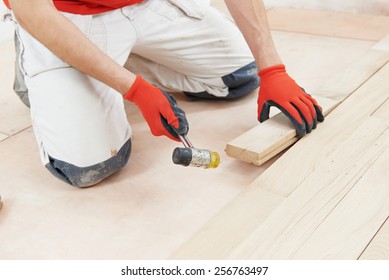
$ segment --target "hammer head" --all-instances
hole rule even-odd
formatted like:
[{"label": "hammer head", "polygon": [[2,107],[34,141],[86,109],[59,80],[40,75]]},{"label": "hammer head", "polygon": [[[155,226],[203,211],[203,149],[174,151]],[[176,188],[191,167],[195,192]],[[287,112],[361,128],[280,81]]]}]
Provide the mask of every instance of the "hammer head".
[{"label": "hammer head", "polygon": [[217,168],[220,162],[220,157],[218,153],[207,150],[194,148],[190,148],[176,148],[173,152],[172,158],[174,163],[185,166],[190,166],[206,168]]}]

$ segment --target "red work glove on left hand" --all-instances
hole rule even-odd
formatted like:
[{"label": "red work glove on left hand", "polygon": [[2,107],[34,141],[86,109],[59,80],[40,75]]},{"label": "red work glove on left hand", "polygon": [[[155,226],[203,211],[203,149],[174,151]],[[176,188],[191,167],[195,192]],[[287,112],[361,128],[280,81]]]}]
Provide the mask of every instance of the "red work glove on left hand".
[{"label": "red work glove on left hand", "polygon": [[258,119],[261,123],[269,118],[270,107],[274,106],[281,110],[292,122],[296,130],[298,136],[303,136],[307,133],[310,133],[312,129],[316,129],[317,121],[321,122],[324,121],[324,117],[322,113],[321,107],[317,104],[316,100],[309,95],[286,73],[285,66],[281,64],[262,69],[258,74],[260,77],[260,86],[258,98]]},{"label": "red work glove on left hand", "polygon": [[180,141],[177,134],[184,135],[188,133],[189,126],[184,111],[178,106],[174,97],[168,94],[144,80],[141,76],[137,76],[135,81],[126,95],[124,95],[124,99],[128,100],[136,104],[140,109],[153,135],[158,136],[164,135],[175,141]]}]

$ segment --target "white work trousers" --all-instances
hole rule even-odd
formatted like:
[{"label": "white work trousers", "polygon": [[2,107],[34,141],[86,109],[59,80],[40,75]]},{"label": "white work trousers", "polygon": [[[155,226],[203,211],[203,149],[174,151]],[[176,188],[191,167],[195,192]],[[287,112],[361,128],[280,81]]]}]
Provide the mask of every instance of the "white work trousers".
[{"label": "white work trousers", "polygon": [[[241,34],[232,21],[209,5],[209,1],[165,0],[147,0],[142,3],[98,15],[79,15],[64,13],[89,39],[114,60],[162,89],[194,93],[206,92],[216,97],[228,96],[229,88],[221,78],[253,62],[253,58]],[[112,157],[131,137],[131,129],[125,114],[122,96],[111,88],[69,66],[31,36],[16,23],[18,37],[20,42],[19,63],[28,89],[31,108],[32,123],[41,153],[42,163],[47,165],[52,158],[80,167],[85,167],[101,163]]]}]

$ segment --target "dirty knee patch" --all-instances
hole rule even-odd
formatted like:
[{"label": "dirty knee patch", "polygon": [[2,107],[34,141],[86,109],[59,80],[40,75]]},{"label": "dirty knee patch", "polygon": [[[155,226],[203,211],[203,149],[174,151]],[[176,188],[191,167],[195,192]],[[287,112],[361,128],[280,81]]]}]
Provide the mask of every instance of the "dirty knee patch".
[{"label": "dirty knee patch", "polygon": [[91,186],[98,183],[123,167],[127,164],[131,152],[131,148],[132,144],[130,138],[121,148],[116,155],[105,161],[91,166],[85,167],[79,167],[66,162],[49,157],[50,161],[47,165],[46,163],[46,168],[57,178],[73,186],[80,187],[84,187]]}]

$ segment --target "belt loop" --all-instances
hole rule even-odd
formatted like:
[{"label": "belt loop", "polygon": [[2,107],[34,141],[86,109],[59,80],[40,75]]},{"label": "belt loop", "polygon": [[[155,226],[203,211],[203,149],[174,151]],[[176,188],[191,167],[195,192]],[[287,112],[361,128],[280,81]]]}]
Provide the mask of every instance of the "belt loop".
[{"label": "belt loop", "polygon": [[0,12],[0,19],[2,22],[11,21],[12,21],[12,13],[10,9],[6,8],[7,9],[1,9]]}]

